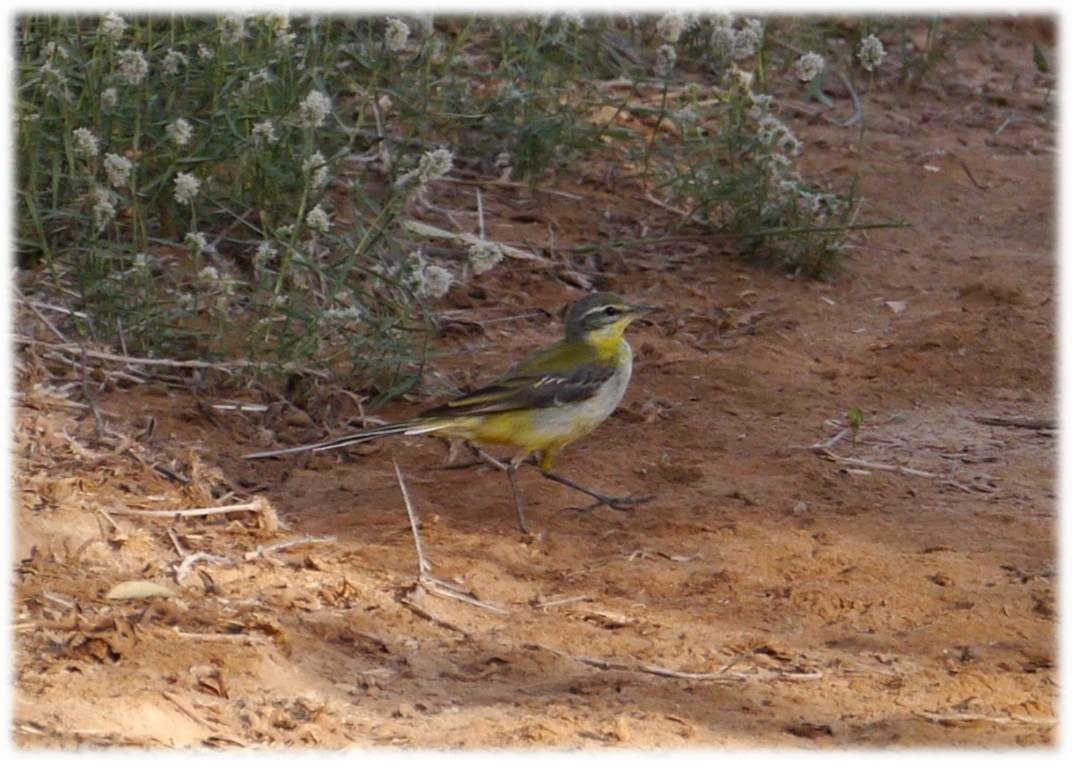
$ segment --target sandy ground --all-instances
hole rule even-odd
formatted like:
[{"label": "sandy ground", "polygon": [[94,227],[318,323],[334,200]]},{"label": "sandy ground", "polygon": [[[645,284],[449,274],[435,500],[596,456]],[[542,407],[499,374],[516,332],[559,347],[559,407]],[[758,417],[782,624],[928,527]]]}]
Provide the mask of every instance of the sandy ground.
[{"label": "sandy ground", "polygon": [[[351,452],[245,463],[242,452],[323,434],[300,416],[261,417],[213,410],[207,396],[161,385],[107,384],[96,400],[107,434],[100,439],[72,370],[20,354],[16,439],[15,742],[24,748],[156,745],[201,748],[382,745],[478,748],[754,746],[1032,746],[1053,744],[1056,723],[1055,616],[1054,255],[1055,141],[1045,83],[1031,65],[1031,28],[993,25],[960,56],[960,73],[942,90],[870,92],[864,152],[856,154],[857,132],[798,118],[809,170],[835,180],[860,172],[867,219],[907,219],[912,228],[862,234],[840,277],[824,284],[748,266],[708,242],[692,242],[574,262],[608,288],[672,308],[669,315],[630,331],[638,362],[623,406],[601,429],[563,454],[561,472],[612,492],[655,494],[633,513],[567,511],[578,497],[528,471],[522,476],[534,538],[518,535],[505,478],[488,466],[445,470],[446,447],[427,439],[390,440]],[[514,266],[448,298],[459,321],[434,369],[462,387],[558,334],[560,306],[580,295],[567,272]],[[484,201],[494,234],[506,240],[578,242],[666,225],[669,214],[593,170],[591,181],[558,187],[587,201],[489,186]],[[466,592],[417,583],[415,552],[391,460],[406,474],[433,574]],[[172,598],[108,599],[112,586],[126,580],[153,580],[178,593]],[[172,519],[120,513],[243,503],[250,511]],[[472,189],[457,185],[436,196],[439,205],[472,210]],[[841,431],[854,405],[866,416],[858,435],[815,449]],[[376,412],[399,419],[430,401],[416,398]]]}]

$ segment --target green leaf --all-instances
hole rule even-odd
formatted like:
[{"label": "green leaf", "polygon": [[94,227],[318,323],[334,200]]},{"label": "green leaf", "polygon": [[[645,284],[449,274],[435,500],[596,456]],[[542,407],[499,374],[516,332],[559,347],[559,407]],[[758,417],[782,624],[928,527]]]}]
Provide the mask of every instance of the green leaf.
[{"label": "green leaf", "polygon": [[1033,55],[1033,61],[1038,71],[1044,73],[1049,73],[1051,70],[1049,62],[1042,49],[1037,42],[1033,41],[1032,43]]},{"label": "green leaf", "polygon": [[849,410],[847,417],[849,426],[852,430],[852,436],[854,441],[859,430],[864,420],[864,413],[859,407],[855,406]]}]

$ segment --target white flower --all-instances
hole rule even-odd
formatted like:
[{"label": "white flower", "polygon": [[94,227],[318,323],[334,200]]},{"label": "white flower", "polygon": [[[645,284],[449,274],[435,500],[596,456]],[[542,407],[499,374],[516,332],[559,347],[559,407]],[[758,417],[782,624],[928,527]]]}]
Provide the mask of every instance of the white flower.
[{"label": "white flower", "polygon": [[395,188],[406,187],[415,182],[421,186],[445,176],[451,170],[453,163],[453,153],[447,149],[441,148],[424,153],[419,160],[418,167],[399,176],[395,182]]},{"label": "white flower", "polygon": [[330,98],[323,92],[316,90],[311,90],[299,105],[299,118],[306,126],[318,127],[322,125],[330,112],[332,107]]},{"label": "white flower", "polygon": [[450,172],[453,165],[453,155],[451,151],[445,148],[438,148],[423,154],[420,159],[417,172],[422,184],[444,177]]},{"label": "white flower", "polygon": [[103,164],[104,170],[106,174],[110,185],[117,188],[123,187],[129,184],[131,175],[134,168],[134,164],[131,160],[117,154],[110,153],[105,156]]},{"label": "white flower", "polygon": [[261,84],[267,84],[271,82],[273,78],[271,73],[268,67],[264,67],[250,74],[243,86],[243,90],[247,92],[253,88]]},{"label": "white flower", "polygon": [[586,21],[583,15],[578,11],[568,11],[560,14],[559,18],[563,26],[569,31],[579,31],[584,29],[586,25]]},{"label": "white flower", "polygon": [[446,58],[446,47],[442,39],[438,36],[434,36],[427,39],[425,46],[427,53],[428,60],[433,64],[439,65],[445,62]]},{"label": "white flower", "polygon": [[743,30],[750,31],[755,34],[757,40],[762,43],[764,36],[764,24],[762,20],[757,18],[749,18],[744,21]]},{"label": "white flower", "polygon": [[47,92],[53,97],[63,100],[70,100],[70,95],[67,85],[67,79],[62,70],[54,66],[50,61],[47,61],[40,66],[40,72],[45,83]]},{"label": "white flower", "polygon": [[387,18],[384,38],[387,49],[393,52],[400,52],[405,50],[406,44],[410,34],[410,28],[405,22],[397,18]]},{"label": "white flower", "polygon": [[683,125],[691,125],[696,123],[698,119],[698,115],[691,105],[688,105],[673,112],[672,117],[677,121]]},{"label": "white flower", "polygon": [[116,88],[112,87],[104,90],[101,94],[101,100],[100,102],[102,110],[107,110],[115,107],[118,101],[118,97]]},{"label": "white flower", "polygon": [[276,50],[282,52],[288,51],[294,44],[297,38],[297,33],[290,31],[284,31],[275,35],[273,44]]},{"label": "white flower", "polygon": [[75,152],[88,158],[96,157],[99,152],[98,139],[90,129],[86,128],[77,128],[72,133]]},{"label": "white flower", "polygon": [[311,188],[317,189],[323,186],[327,181],[329,177],[329,172],[325,157],[320,151],[317,151],[303,162],[303,174],[309,176]]},{"label": "white flower", "polygon": [[713,31],[710,42],[712,51],[717,58],[722,59],[727,59],[732,56],[736,47],[736,42],[737,32],[730,26],[716,26]]},{"label": "white flower", "polygon": [[743,92],[751,96],[752,90],[753,73],[739,68],[735,65],[731,67],[730,76],[735,85]]},{"label": "white flower", "polygon": [[188,65],[188,57],[183,53],[174,49],[169,48],[162,62],[162,70],[165,74],[174,76],[179,73],[181,68]]},{"label": "white flower", "polygon": [[215,54],[211,48],[203,44],[199,44],[197,50],[198,56],[201,60],[206,61],[211,60]]},{"label": "white flower", "polygon": [[868,71],[873,71],[880,66],[886,55],[885,49],[880,39],[873,34],[871,34],[861,40],[857,55],[863,68]]},{"label": "white flower", "polygon": [[800,57],[795,64],[795,71],[798,78],[801,82],[810,82],[824,70],[825,66],[825,62],[823,58],[820,54],[813,52],[807,52]]},{"label": "white flower", "polygon": [[254,145],[261,147],[276,143],[278,139],[274,125],[271,120],[265,120],[254,125],[251,132],[251,138]]},{"label": "white flower", "polygon": [[817,215],[822,210],[822,195],[811,193],[805,190],[801,190],[797,197],[797,201],[798,207],[811,216]]},{"label": "white flower", "polygon": [[188,206],[199,193],[202,182],[197,177],[190,173],[178,172],[174,179],[174,196],[176,201],[180,204]]},{"label": "white flower", "polygon": [[671,74],[676,64],[677,58],[676,49],[671,45],[667,44],[663,44],[656,50],[656,58],[653,70],[656,76],[662,79],[667,79]]},{"label": "white flower", "polygon": [[751,101],[752,105],[748,112],[749,116],[759,122],[767,112],[768,113],[773,103],[773,96],[766,94],[759,94],[751,93]]},{"label": "white flower", "polygon": [[308,227],[314,231],[324,234],[330,229],[331,223],[328,215],[318,203],[306,216],[305,222]]},{"label": "white flower", "polygon": [[183,118],[179,118],[167,126],[164,130],[177,147],[183,147],[189,144],[193,134],[193,129],[189,122]]},{"label": "white flower", "polygon": [[755,55],[759,48],[761,43],[761,38],[754,28],[747,26],[734,34],[734,48],[732,54],[732,58],[736,60],[741,60],[749,58]]},{"label": "white flower", "polygon": [[273,259],[277,254],[277,250],[269,240],[262,240],[258,246],[253,259],[254,269],[259,272],[265,270],[269,261]]},{"label": "white flower", "polygon": [[120,16],[114,12],[110,12],[103,17],[99,27],[100,33],[108,37],[114,41],[118,41],[123,35],[127,27],[127,22]]},{"label": "white flower", "polygon": [[270,12],[262,15],[262,20],[273,35],[278,35],[288,31],[290,23],[289,17],[286,12]]},{"label": "white flower", "polygon": [[803,144],[787,127],[785,131],[778,139],[776,146],[781,152],[792,156],[799,155],[803,149]]},{"label": "white flower", "polygon": [[199,255],[206,251],[208,247],[207,239],[203,233],[194,231],[196,232],[188,232],[184,238],[184,242],[194,255]]},{"label": "white flower", "polygon": [[148,74],[149,66],[144,54],[139,50],[131,48],[120,52],[118,56],[118,65],[121,78],[130,85],[137,85],[143,81]]},{"label": "white flower", "polygon": [[95,203],[92,208],[92,212],[95,229],[99,234],[116,216],[116,210],[111,198],[110,194],[106,189],[97,187],[94,192]]},{"label": "white flower", "polygon": [[664,42],[671,44],[676,44],[679,40],[685,28],[685,17],[679,13],[669,12],[660,18],[656,25],[657,32]]},{"label": "white flower", "polygon": [[803,144],[781,120],[771,114],[764,114],[758,121],[757,138],[761,144],[769,148],[775,148],[785,154],[794,155],[801,153]]},{"label": "white flower", "polygon": [[137,273],[145,274],[149,274],[149,258],[147,254],[143,252],[138,252],[135,256],[132,265],[132,270]]},{"label": "white flower", "polygon": [[248,36],[245,25],[245,19],[239,14],[231,13],[222,17],[218,22],[217,27],[223,45],[235,45],[239,43]]},{"label": "white flower", "polygon": [[363,316],[362,308],[355,306],[338,308],[332,308],[324,312],[322,316],[326,322],[340,324],[358,322]]},{"label": "white flower", "polygon": [[217,268],[210,265],[204,267],[197,275],[198,280],[206,282],[218,282],[220,279],[220,274]]},{"label": "white flower", "polygon": [[444,268],[436,265],[429,265],[422,270],[418,278],[418,291],[421,295],[435,299],[443,297],[449,290],[454,279],[451,273]]},{"label": "white flower", "polygon": [[499,246],[491,242],[478,241],[471,244],[467,253],[469,262],[475,275],[479,275],[491,270],[503,259],[503,254]]},{"label": "white flower", "polygon": [[69,60],[69,51],[64,46],[58,45],[55,41],[51,41],[43,47],[44,58],[49,59],[58,58],[64,61]]}]

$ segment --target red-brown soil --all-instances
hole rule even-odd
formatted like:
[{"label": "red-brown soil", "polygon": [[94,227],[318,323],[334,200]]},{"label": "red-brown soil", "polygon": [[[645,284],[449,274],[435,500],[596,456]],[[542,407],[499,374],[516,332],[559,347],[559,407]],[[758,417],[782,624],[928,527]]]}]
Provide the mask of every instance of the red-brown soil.
[{"label": "red-brown soil", "polygon": [[[96,402],[111,435],[98,441],[75,374],[22,354],[16,435],[15,740],[20,746],[123,745],[209,746],[656,747],[751,745],[796,747],[1049,745],[1055,734],[1055,439],[1053,429],[980,423],[980,415],[1052,420],[1055,415],[1054,108],[1031,61],[1031,28],[994,25],[959,54],[956,78],[912,94],[890,86],[866,94],[867,130],[860,155],[857,131],[797,118],[810,172],[836,179],[861,173],[865,219],[905,219],[913,227],[862,233],[838,278],[821,283],[747,265],[702,241],[574,263],[622,294],[671,308],[668,316],[630,330],[638,362],[623,407],[597,431],[562,454],[561,472],[610,492],[655,494],[632,514],[566,511],[579,497],[528,470],[521,476],[535,538],[518,535],[505,478],[488,466],[444,471],[446,447],[426,439],[391,440],[360,450],[246,463],[242,452],[322,434],[314,427],[211,409],[212,398],[156,384],[105,390]],[[481,281],[482,299],[455,288],[451,315],[475,323],[545,310],[552,316],[486,322],[480,331],[449,336],[434,369],[458,387],[474,383],[560,332],[560,307],[581,294],[552,271],[513,263]],[[552,231],[558,245],[638,233],[638,220],[666,221],[667,213],[593,171],[593,182],[557,186],[585,201],[489,184],[484,193],[490,236],[537,245]],[[405,474],[433,569],[498,612],[416,586],[416,557],[391,459]],[[165,520],[116,513],[116,509],[169,509],[249,501],[256,494],[272,511]],[[136,578],[164,583],[180,594],[171,599],[105,599],[116,583]],[[853,406],[865,414],[858,436],[829,446],[840,462],[807,447],[838,434]],[[474,210],[472,187],[456,185],[435,197],[439,206]],[[417,397],[376,412],[385,419],[402,418],[430,400]],[[182,551],[214,554],[175,580]],[[305,536],[321,540],[258,554],[256,549]]]}]

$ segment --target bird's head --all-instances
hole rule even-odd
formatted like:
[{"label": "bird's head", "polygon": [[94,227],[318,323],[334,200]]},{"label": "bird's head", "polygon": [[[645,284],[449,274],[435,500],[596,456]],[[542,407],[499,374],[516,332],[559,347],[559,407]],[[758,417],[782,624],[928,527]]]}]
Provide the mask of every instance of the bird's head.
[{"label": "bird's head", "polygon": [[629,302],[615,294],[607,292],[597,292],[582,299],[571,306],[566,317],[566,335],[569,340],[584,341],[601,346],[619,341],[628,325],[638,318],[662,308]]}]

